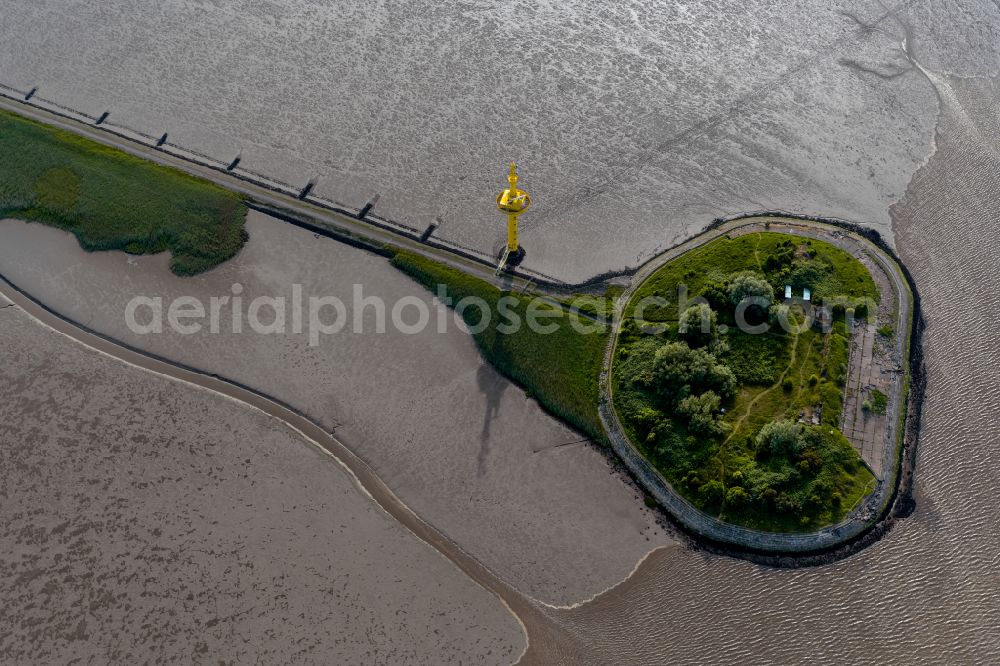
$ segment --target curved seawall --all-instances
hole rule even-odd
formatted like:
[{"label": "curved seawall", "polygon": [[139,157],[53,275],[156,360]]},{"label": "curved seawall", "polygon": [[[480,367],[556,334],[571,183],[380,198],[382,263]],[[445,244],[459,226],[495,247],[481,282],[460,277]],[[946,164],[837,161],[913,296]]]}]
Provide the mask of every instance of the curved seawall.
[{"label": "curved seawall", "polygon": [[755,214],[717,221],[702,234],[651,260],[633,276],[630,286],[619,298],[619,308],[624,308],[637,288],[659,268],[687,252],[728,233],[750,229],[772,230],[832,241],[859,258],[864,254],[873,258],[891,286],[899,330],[908,330],[908,335],[894,341],[898,354],[907,356],[908,372],[918,380],[911,386],[908,376],[901,376],[895,383],[890,399],[894,406],[890,413],[900,414],[899,422],[890,422],[890,431],[884,446],[882,468],[890,470],[888,476],[880,479],[873,494],[843,522],[811,533],[795,534],[768,533],[726,523],[704,513],[676,491],[630,443],[613,405],[611,367],[617,345],[617,325],[606,349],[601,381],[600,415],[613,449],[643,488],[663,506],[682,530],[695,537],[697,542],[724,553],[741,554],[758,561],[787,566],[824,563],[852,554],[886,533],[899,513],[892,510],[897,503],[912,510],[909,492],[923,390],[920,338],[922,330],[918,296],[908,274],[877,233],[837,221],[807,216],[773,216]]}]

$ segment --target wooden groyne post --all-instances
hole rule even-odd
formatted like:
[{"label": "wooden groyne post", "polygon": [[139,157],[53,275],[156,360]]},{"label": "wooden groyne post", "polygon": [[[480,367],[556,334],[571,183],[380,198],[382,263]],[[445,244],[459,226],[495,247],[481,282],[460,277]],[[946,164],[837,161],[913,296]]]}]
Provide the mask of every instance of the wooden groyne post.
[{"label": "wooden groyne post", "polygon": [[301,200],[303,200],[307,197],[314,187],[316,183],[316,179],[311,179],[302,189],[297,197]]},{"label": "wooden groyne post", "polygon": [[380,195],[379,193],[375,193],[372,197],[360,210],[357,216],[358,220],[363,220],[367,216],[377,203],[379,201]]},{"label": "wooden groyne post", "polygon": [[433,233],[443,222],[442,218],[439,215],[435,220],[431,222],[422,234],[420,238],[420,242],[425,243],[430,237]]}]

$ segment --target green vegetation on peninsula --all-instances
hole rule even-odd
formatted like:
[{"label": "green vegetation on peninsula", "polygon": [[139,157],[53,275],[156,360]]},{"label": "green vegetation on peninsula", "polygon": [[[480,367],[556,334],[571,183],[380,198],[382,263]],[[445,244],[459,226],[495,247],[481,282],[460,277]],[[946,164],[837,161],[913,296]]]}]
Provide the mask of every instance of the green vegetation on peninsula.
[{"label": "green vegetation on peninsula", "polygon": [[[399,250],[392,260],[392,264],[437,295],[438,285],[442,285],[452,306],[469,297],[478,297],[485,302],[490,312],[490,323],[483,329],[480,325],[482,313],[478,307],[468,307],[460,314],[472,331],[477,346],[484,358],[503,374],[521,385],[549,411],[601,443],[606,440],[598,412],[599,391],[598,382],[604,350],[608,340],[607,326],[582,319],[577,320],[593,332],[582,332],[571,325],[572,314],[555,305],[547,305],[530,296],[519,296],[502,291],[484,281],[415,254]],[[523,325],[529,307],[537,308],[541,314],[538,318],[551,332],[539,332],[526,325],[507,328],[503,322],[513,321],[515,315]],[[512,299],[506,306],[499,303],[505,295]],[[512,316],[500,317],[505,312]]]},{"label": "green vegetation on peninsula", "polygon": [[[770,531],[803,531],[838,522],[871,490],[874,478],[837,426],[842,413],[850,331],[845,321],[846,311],[861,317],[879,295],[867,269],[851,255],[829,243],[779,233],[759,232],[721,237],[666,264],[639,286],[626,305],[612,366],[613,405],[633,443],[679,492],[705,511],[733,523]],[[87,139],[0,110],[0,216],[43,222],[74,233],[85,250],[122,250],[133,253],[171,252],[171,270],[185,276],[205,271],[234,256],[244,244],[246,207],[238,194],[170,168],[159,166]],[[609,317],[618,292],[577,297],[562,303],[501,291],[487,282],[413,253],[386,247],[394,265],[439,296],[439,285],[452,304],[470,297],[481,299],[492,321],[481,327],[482,308],[466,308],[462,314],[483,357],[502,373],[520,384],[546,409],[600,442],[607,441],[599,414],[599,379],[609,333],[606,325],[585,319]],[[815,312],[804,292],[810,290],[813,302],[841,300],[820,327],[807,321]],[[873,389],[864,404],[865,414],[885,415],[889,397]],[[764,334],[746,333],[733,324],[741,317],[770,329]],[[507,324],[541,314],[544,329]],[[893,327],[884,325],[878,335],[891,339]],[[567,304],[581,309],[585,317],[566,311]],[[792,324],[792,331],[774,325],[781,320]],[[797,297],[782,298],[787,284]],[[749,309],[739,306],[748,297],[754,300]]]},{"label": "green vegetation on peninsula", "polygon": [[[612,373],[614,405],[631,440],[679,492],[705,511],[729,522],[769,531],[808,531],[840,521],[873,487],[874,478],[838,427],[843,407],[849,336],[846,313],[862,319],[878,299],[878,292],[866,268],[846,252],[826,242],[767,232],[721,237],[666,264],[637,289],[625,307]],[[598,413],[599,377],[608,331],[582,333],[569,324],[572,314],[551,305],[553,332],[541,333],[526,326],[504,332],[497,316],[503,296],[513,298],[513,310],[523,322],[530,298],[504,292],[486,282],[412,253],[399,251],[391,263],[436,294],[441,284],[452,304],[471,296],[483,299],[491,312],[491,324],[479,331],[480,308],[467,308],[462,314],[486,360],[527,389],[547,409],[601,442],[606,440]],[[766,324],[770,330],[760,334],[744,332],[736,326],[737,304],[747,297],[765,299],[742,313],[748,324]],[[811,320],[817,313],[801,296],[808,287],[812,301],[838,303],[822,326]],[[686,287],[689,306],[678,310],[678,288]],[[785,285],[793,286],[794,298],[783,299]],[[775,324],[786,319],[791,332]],[[581,306],[578,298],[563,304]]]},{"label": "green vegetation on peninsula", "polygon": [[5,111],[0,111],[0,216],[42,222],[74,233],[84,250],[121,250],[139,255],[171,251],[171,268],[176,274],[191,275],[207,270],[236,255],[246,240],[244,225],[246,210],[239,195],[179,171],[160,166],[71,133],[53,128]]},{"label": "green vegetation on peninsula", "polygon": [[[851,255],[829,243],[776,233],[762,232],[717,239],[666,264],[637,289],[627,305],[614,360],[612,379],[615,409],[633,443],[681,494],[705,511],[729,522],[769,531],[801,531],[839,522],[872,487],[874,478],[839,429],[848,359],[847,311],[863,318],[879,297],[868,270]],[[768,332],[751,334],[735,326],[737,314]],[[839,301],[826,321],[813,303]],[[786,285],[792,287],[793,298],[784,299]]]}]

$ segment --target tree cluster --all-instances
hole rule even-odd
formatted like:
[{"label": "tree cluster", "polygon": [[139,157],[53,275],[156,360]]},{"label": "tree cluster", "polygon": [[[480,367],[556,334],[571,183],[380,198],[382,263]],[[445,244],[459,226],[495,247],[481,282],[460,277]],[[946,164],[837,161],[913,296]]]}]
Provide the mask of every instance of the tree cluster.
[{"label": "tree cluster", "polygon": [[735,375],[706,348],[693,348],[684,342],[667,342],[658,348],[648,362],[643,364],[645,370],[634,377],[634,381],[654,393],[663,409],[682,419],[692,431],[709,434],[717,434],[723,431],[719,416],[722,404],[734,396],[738,384]]},{"label": "tree cluster", "polygon": [[752,306],[757,307],[764,311],[768,310],[774,300],[774,289],[764,276],[752,271],[744,271],[736,274],[731,280],[728,291],[730,300],[733,306],[738,306],[746,300]]}]

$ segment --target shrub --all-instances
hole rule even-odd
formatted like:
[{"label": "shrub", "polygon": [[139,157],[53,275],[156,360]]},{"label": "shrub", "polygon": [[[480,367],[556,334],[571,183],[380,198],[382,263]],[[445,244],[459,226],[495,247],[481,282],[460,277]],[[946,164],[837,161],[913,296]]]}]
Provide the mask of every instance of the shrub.
[{"label": "shrub", "polygon": [[717,316],[710,306],[704,303],[700,303],[687,308],[680,317],[678,331],[680,337],[694,347],[704,346],[711,342],[717,335]]},{"label": "shrub", "polygon": [[877,415],[883,415],[887,412],[888,400],[887,395],[877,389],[872,389],[869,400],[864,403],[868,405],[868,411]]},{"label": "shrub", "polygon": [[791,494],[785,492],[781,492],[777,496],[775,500],[776,509],[782,512],[794,514],[800,512],[802,508],[802,502],[798,498]]},{"label": "shrub", "polygon": [[744,271],[735,275],[730,283],[729,290],[729,296],[731,304],[736,306],[748,299],[759,299],[760,303],[755,303],[754,306],[766,310],[772,303],[774,299],[774,289],[762,274],[751,271]]},{"label": "shrub", "polygon": [[800,462],[800,468],[805,472],[813,472],[819,470],[823,464],[823,460],[819,452],[815,449],[806,449],[801,453]]},{"label": "shrub", "polygon": [[772,454],[785,456],[795,454],[805,446],[802,436],[803,427],[799,424],[788,420],[779,420],[767,423],[760,431],[757,436],[756,442],[758,449],[764,449]]},{"label": "shrub", "polygon": [[728,344],[729,350],[717,352],[717,358],[733,371],[739,382],[745,385],[769,386],[779,381],[782,371],[788,366],[789,352],[787,341],[780,336],[760,335],[751,335],[734,328],[711,346],[712,350],[721,349],[723,341]]},{"label": "shrub", "polygon": [[649,407],[642,407],[634,417],[634,419],[639,429],[640,433],[647,434],[651,432],[657,425],[661,417],[661,413],[656,410]]},{"label": "shrub", "polygon": [[832,268],[829,264],[816,260],[809,260],[798,265],[791,273],[789,279],[793,288],[798,289],[807,288],[812,288],[814,292],[817,286],[826,279],[828,275],[832,272]]},{"label": "shrub", "polygon": [[690,395],[713,391],[722,399],[727,399],[733,396],[736,388],[736,378],[730,369],[716,360],[715,356],[703,349],[693,349],[683,343],[665,343],[656,351],[651,371],[652,384],[660,396],[669,402],[677,402]]},{"label": "shrub", "polygon": [[705,288],[702,292],[702,297],[706,299],[712,308],[719,311],[724,311],[731,306],[728,293],[728,286],[724,283],[712,283]]},{"label": "shrub", "polygon": [[689,427],[696,432],[708,434],[719,434],[722,430],[722,425],[717,417],[721,402],[720,397],[712,391],[707,391],[701,394],[689,396],[681,400],[676,407],[676,412],[687,420]]},{"label": "shrub", "polygon": [[772,488],[767,488],[760,494],[760,499],[766,508],[774,508],[778,493]]},{"label": "shrub", "polygon": [[698,493],[700,498],[705,504],[716,505],[722,501],[724,497],[725,491],[724,485],[719,480],[712,480],[700,486]]},{"label": "shrub", "polygon": [[782,303],[772,305],[769,309],[769,319],[772,324],[780,324],[784,322],[791,324],[795,323],[792,318],[790,308],[786,305]]},{"label": "shrub", "polygon": [[749,496],[743,488],[735,485],[727,490],[725,496],[725,502],[728,506],[735,507],[741,507],[746,505],[749,499]]}]

